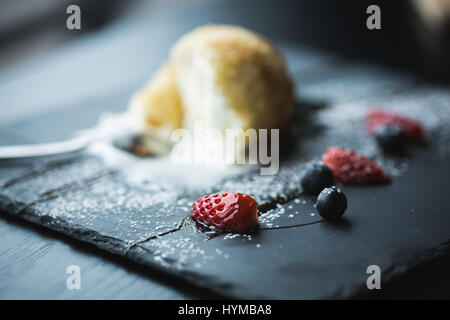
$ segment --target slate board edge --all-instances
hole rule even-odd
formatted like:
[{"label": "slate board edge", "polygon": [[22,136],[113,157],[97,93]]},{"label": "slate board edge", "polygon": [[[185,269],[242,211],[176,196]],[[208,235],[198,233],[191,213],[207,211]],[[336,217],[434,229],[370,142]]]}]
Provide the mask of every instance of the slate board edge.
[{"label": "slate board edge", "polygon": [[[7,214],[12,217],[26,220],[36,225],[41,226],[82,242],[91,244],[100,249],[122,257],[127,258],[137,263],[151,268],[162,273],[175,276],[177,280],[202,289],[206,291],[210,291],[216,294],[220,297],[235,299],[267,299],[270,297],[257,296],[249,294],[242,296],[242,288],[234,288],[232,295],[224,292],[224,289],[216,289],[219,287],[223,288],[226,287],[226,290],[232,290],[231,284],[227,283],[221,283],[211,278],[207,278],[199,274],[195,273],[177,270],[163,266],[154,262],[150,258],[154,256],[148,249],[143,247],[139,244],[133,245],[125,244],[122,240],[111,237],[105,236],[91,229],[75,225],[70,225],[65,220],[45,215],[36,215],[26,204],[22,204],[15,202],[4,196],[0,196],[0,214]],[[20,205],[23,209],[15,212],[10,208]],[[147,254],[149,258],[145,258]]]},{"label": "slate board edge", "polygon": [[[236,287],[229,283],[222,283],[210,277],[205,277],[197,273],[178,270],[152,261],[153,254],[148,248],[142,247],[139,243],[131,247],[120,240],[112,237],[105,236],[91,229],[82,227],[77,225],[69,225],[65,220],[48,216],[35,215],[31,209],[26,207],[18,213],[13,213],[10,209],[14,202],[5,196],[0,196],[0,213],[5,213],[11,216],[24,219],[34,224],[53,230],[70,237],[95,246],[116,255],[127,258],[137,263],[151,268],[158,272],[174,276],[179,281],[216,294],[221,297],[235,299],[273,299],[273,297],[265,295],[256,295],[252,292],[245,291],[244,287]],[[432,262],[445,257],[450,257],[450,239],[434,248],[427,249],[402,264],[393,266],[383,273],[383,283],[387,284],[407,276],[408,271],[415,269],[423,264],[432,264]],[[351,285],[342,287],[332,294],[328,294],[317,298],[322,299],[334,299],[367,298],[367,287],[358,285]]]}]

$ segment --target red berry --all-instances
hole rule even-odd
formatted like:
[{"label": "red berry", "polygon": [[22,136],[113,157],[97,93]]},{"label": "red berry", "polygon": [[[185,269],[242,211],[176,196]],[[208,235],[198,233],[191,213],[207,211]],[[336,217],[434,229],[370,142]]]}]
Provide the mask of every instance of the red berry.
[{"label": "red berry", "polygon": [[390,181],[390,177],[377,165],[369,160],[364,156],[358,154],[352,150],[347,150],[341,147],[329,147],[322,159],[323,163],[332,169],[335,179],[343,183],[356,184],[381,183]]},{"label": "red berry", "polygon": [[193,204],[191,210],[191,216],[198,221],[208,226],[216,227],[216,229],[240,233],[248,233],[252,228],[258,224],[257,208],[257,204],[255,200],[246,194],[228,192],[226,193],[207,195],[196,200]]},{"label": "red berry", "polygon": [[366,119],[366,123],[368,130],[371,135],[375,134],[377,130],[380,126],[389,125],[395,125],[403,129],[409,140],[418,142],[422,142],[426,140],[426,135],[425,131],[421,125],[417,121],[402,115],[393,112],[389,112],[384,110],[378,109],[373,109],[367,114]]}]

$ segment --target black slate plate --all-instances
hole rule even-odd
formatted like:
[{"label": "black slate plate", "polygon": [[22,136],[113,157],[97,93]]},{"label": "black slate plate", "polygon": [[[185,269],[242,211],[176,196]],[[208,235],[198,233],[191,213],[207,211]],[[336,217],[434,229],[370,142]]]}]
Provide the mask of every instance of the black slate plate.
[{"label": "black slate plate", "polygon": [[[323,77],[309,78],[293,70],[298,86],[298,94],[301,98],[291,131],[284,134],[282,144],[282,159],[280,171],[277,176],[260,176],[256,172],[221,182],[208,189],[185,192],[159,181],[137,184],[127,180],[127,171],[106,165],[101,158],[88,152],[67,156],[21,162],[4,161],[0,165],[0,209],[110,251],[232,297],[247,298],[300,298],[349,297],[365,289],[368,265],[377,264],[383,272],[382,278],[386,281],[398,273],[407,271],[421,252],[435,247],[449,239],[450,218],[448,214],[447,179],[450,169],[448,162],[449,114],[450,91],[445,88],[432,87],[405,76],[391,73],[372,66],[335,62],[335,66],[323,64],[314,70]],[[314,199],[300,195],[299,180],[304,163],[319,158],[329,145],[349,147],[367,155],[383,166],[393,177],[393,183],[384,186],[343,187],[349,199],[349,207],[344,220],[337,224],[321,223],[313,207]],[[198,230],[188,216],[190,203],[199,195],[217,191],[234,191],[248,193],[257,200],[261,210],[259,231],[251,236],[224,234],[213,237]],[[412,147],[407,157],[402,159],[384,156],[364,130],[363,116],[374,103],[402,112],[421,120],[430,135],[430,143],[426,146]],[[33,120],[33,127],[47,127],[49,116],[53,124],[64,125],[65,113],[54,114]],[[302,55],[291,48],[288,55],[291,65]],[[26,122],[18,125],[24,133],[30,127]],[[15,131],[13,125],[7,132]]]}]

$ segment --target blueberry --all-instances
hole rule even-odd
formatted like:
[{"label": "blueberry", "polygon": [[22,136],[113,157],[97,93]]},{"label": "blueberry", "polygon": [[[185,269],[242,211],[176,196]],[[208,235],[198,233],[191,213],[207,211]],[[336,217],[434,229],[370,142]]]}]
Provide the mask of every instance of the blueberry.
[{"label": "blueberry", "polygon": [[301,185],[304,192],[312,194],[318,194],[325,188],[332,185],[334,183],[334,179],[332,170],[327,166],[319,162],[315,162],[307,165],[305,170],[301,179]]},{"label": "blueberry", "polygon": [[404,151],[407,144],[407,138],[406,134],[403,129],[398,126],[394,125],[386,125],[381,127],[375,132],[375,137],[380,147],[385,151],[389,153],[400,153]]},{"label": "blueberry", "polygon": [[347,199],[344,193],[337,187],[333,186],[334,187],[325,188],[319,195],[316,202],[316,207],[318,212],[324,220],[329,221],[334,221],[340,218],[344,213],[347,207]]}]

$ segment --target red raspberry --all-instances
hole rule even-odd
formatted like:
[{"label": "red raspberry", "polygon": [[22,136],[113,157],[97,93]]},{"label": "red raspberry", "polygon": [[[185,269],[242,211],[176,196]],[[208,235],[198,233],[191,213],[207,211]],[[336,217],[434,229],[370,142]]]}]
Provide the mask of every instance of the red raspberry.
[{"label": "red raspberry", "polygon": [[257,208],[257,204],[255,200],[249,196],[244,194],[227,192],[227,193],[207,195],[198,199],[193,203],[191,211],[191,217],[208,226],[212,226],[220,230],[229,231],[240,233],[247,233],[258,223]]},{"label": "red raspberry", "polygon": [[336,180],[345,183],[359,184],[378,183],[389,182],[390,178],[381,168],[374,163],[370,161],[364,156],[358,154],[352,150],[347,150],[341,147],[329,147],[322,159],[323,163],[332,169]]},{"label": "red raspberry", "polygon": [[399,114],[393,112],[389,112],[381,109],[373,109],[367,114],[366,119],[366,123],[368,130],[371,135],[375,134],[377,130],[380,126],[387,125],[395,125],[403,129],[409,140],[413,141],[422,142],[426,140],[426,134],[420,123],[412,119]]}]

